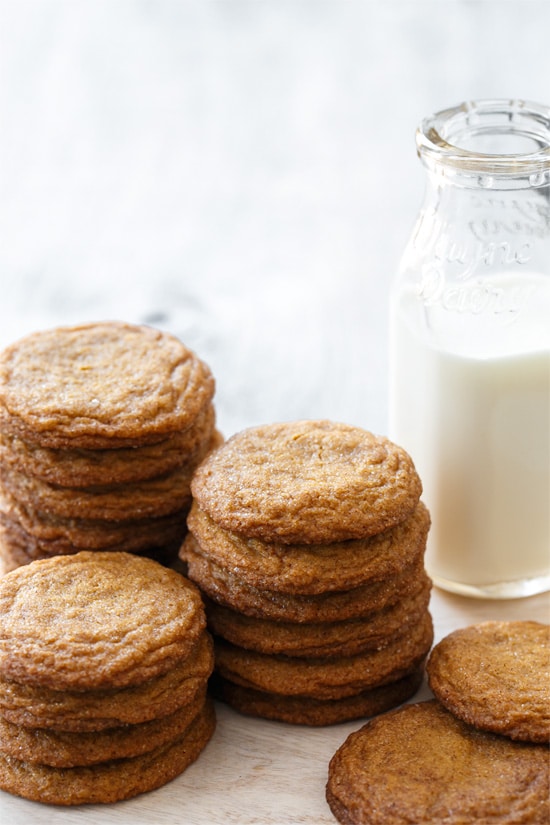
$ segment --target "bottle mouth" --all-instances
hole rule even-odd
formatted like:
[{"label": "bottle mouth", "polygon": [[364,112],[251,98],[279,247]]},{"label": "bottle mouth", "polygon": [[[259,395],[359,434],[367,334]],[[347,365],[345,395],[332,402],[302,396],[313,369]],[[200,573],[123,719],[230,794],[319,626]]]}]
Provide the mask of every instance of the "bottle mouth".
[{"label": "bottle mouth", "polygon": [[428,167],[441,168],[450,171],[472,173],[486,178],[485,184],[490,186],[492,176],[513,179],[528,179],[530,186],[540,187],[550,184],[550,107],[521,100],[480,100],[464,102],[458,106],[446,109],[429,116],[422,121],[416,133],[416,143],[419,156]]}]

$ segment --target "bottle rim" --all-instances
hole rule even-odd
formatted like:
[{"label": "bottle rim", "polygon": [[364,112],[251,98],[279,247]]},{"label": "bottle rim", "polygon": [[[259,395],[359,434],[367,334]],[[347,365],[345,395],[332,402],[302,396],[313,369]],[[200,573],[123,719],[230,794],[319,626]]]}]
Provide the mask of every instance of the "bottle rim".
[{"label": "bottle rim", "polygon": [[[428,166],[480,175],[510,178],[528,178],[531,186],[550,185],[550,107],[542,104],[516,99],[488,99],[467,101],[456,106],[442,110],[423,119],[416,132],[416,143],[418,155]],[[476,144],[486,145],[491,143],[497,147],[497,151],[478,151]],[[508,151],[512,143],[521,146],[521,151]],[[524,151],[527,144],[532,151]],[[506,144],[506,151],[501,150]]]}]

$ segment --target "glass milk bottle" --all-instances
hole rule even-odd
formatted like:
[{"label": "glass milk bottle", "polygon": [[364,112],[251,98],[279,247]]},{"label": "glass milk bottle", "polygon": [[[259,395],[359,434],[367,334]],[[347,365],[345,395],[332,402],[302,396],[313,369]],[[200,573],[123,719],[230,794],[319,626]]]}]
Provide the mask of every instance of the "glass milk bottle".
[{"label": "glass milk bottle", "polygon": [[426,118],[417,131],[417,151],[427,175],[426,194],[392,290],[390,322],[390,436],[411,454],[424,486],[423,498],[431,511],[432,521],[425,564],[435,584],[449,591],[486,598],[513,598],[550,590],[550,107],[517,100],[483,100],[464,103]]}]

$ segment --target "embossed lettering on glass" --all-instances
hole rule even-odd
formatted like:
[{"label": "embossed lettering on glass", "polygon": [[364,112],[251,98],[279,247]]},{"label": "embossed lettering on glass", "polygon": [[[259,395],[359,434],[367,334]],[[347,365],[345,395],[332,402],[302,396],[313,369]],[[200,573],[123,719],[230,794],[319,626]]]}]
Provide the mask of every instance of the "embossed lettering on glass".
[{"label": "embossed lettering on glass", "polygon": [[511,598],[550,590],[550,107],[518,100],[471,101],[424,119],[417,132],[417,151],[427,173],[426,194],[392,290],[390,321],[390,436],[410,452],[424,484],[424,499],[433,515],[425,565],[436,584],[448,590],[479,597]]}]

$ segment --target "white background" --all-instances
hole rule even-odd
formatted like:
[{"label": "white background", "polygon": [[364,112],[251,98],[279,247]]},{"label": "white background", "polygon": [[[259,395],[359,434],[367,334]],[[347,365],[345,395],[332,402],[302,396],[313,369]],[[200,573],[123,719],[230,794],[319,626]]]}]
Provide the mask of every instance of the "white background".
[{"label": "white background", "polygon": [[422,116],[474,97],[521,97],[545,103],[550,101],[550,1],[495,2],[304,0],[0,0],[0,346],[40,327],[109,317],[148,322],[173,331],[209,363],[216,376],[219,424],[226,435],[251,424],[302,417],[330,417],[385,432],[387,409],[387,295],[390,282],[422,198],[425,174],[415,154],[414,131]]}]

